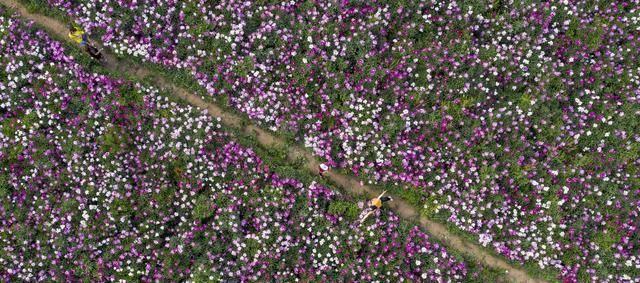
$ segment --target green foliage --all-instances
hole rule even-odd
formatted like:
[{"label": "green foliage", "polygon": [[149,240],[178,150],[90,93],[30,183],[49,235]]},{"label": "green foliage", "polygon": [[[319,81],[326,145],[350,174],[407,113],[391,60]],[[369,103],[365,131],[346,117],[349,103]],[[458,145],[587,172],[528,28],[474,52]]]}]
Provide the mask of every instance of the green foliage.
[{"label": "green foliage", "polygon": [[81,272],[86,273],[88,277],[92,279],[92,281],[99,281],[101,277],[99,270],[98,263],[89,259],[86,260],[82,262],[85,262],[87,266],[81,270]]},{"label": "green foliage", "polygon": [[130,84],[125,84],[121,86],[119,90],[120,92],[120,98],[119,100],[122,105],[142,105],[144,96],[143,93],[132,84],[128,83]]},{"label": "green foliage", "polygon": [[314,1],[310,0],[306,0],[306,1],[298,6],[299,11],[296,12],[300,13],[304,12],[309,11],[315,6]]},{"label": "green foliage", "polygon": [[209,217],[213,215],[213,211],[211,206],[211,202],[207,196],[205,195],[201,195],[196,199],[196,203],[195,206],[193,210],[193,215],[197,218],[201,220],[202,220]]},{"label": "green foliage", "polygon": [[77,116],[85,116],[85,114],[89,111],[89,107],[88,104],[83,101],[82,101],[80,97],[73,97],[67,107],[64,114],[62,115]]},{"label": "green foliage", "polygon": [[17,163],[18,161],[16,160],[19,155],[23,153],[24,149],[24,146],[21,144],[19,143],[9,148],[8,157],[7,161],[10,163]]},{"label": "green foliage", "polygon": [[171,200],[175,192],[173,187],[163,187],[165,188],[161,188],[160,190],[155,197],[155,198],[158,202],[159,203],[169,203]]},{"label": "green foliage", "polygon": [[523,110],[525,111],[529,109],[531,106],[531,96],[528,94],[522,94],[518,102],[518,106]]},{"label": "green foliage", "polygon": [[455,44],[452,48],[452,52],[459,55],[464,56],[468,55],[470,51],[471,36],[469,32],[468,31],[464,31],[461,40],[462,42]]},{"label": "green foliage", "polygon": [[446,198],[443,196],[438,196],[436,195],[432,194],[428,196],[427,196],[424,202],[423,202],[421,211],[420,211],[422,215],[428,218],[433,218],[431,219],[438,217],[436,211],[438,207],[438,205],[445,203],[446,203]]},{"label": "green foliage", "polygon": [[79,203],[74,199],[68,199],[64,201],[63,202],[61,206],[61,211],[63,214],[72,212],[76,210],[77,210]]},{"label": "green foliage", "polygon": [[421,207],[424,205],[423,196],[420,191],[416,188],[414,187],[410,187],[404,189],[399,192],[401,197],[405,200],[410,204],[416,207]]},{"label": "green foliage", "polygon": [[[628,162],[632,162],[638,160],[640,160],[640,143],[631,143],[633,144],[629,145],[629,150],[622,151],[620,160],[625,163]],[[628,166],[631,167],[633,166]]]},{"label": "green foliage", "polygon": [[126,136],[124,132],[119,126],[113,126],[107,130],[99,139],[102,149],[106,152],[117,153],[126,148],[127,146],[127,140]]},{"label": "green foliage", "polygon": [[389,118],[382,121],[384,132],[384,133],[389,135],[390,139],[394,139],[404,128],[405,124],[403,120],[399,115],[395,114],[391,114],[387,117]]},{"label": "green foliage", "polygon": [[489,61],[496,57],[497,53],[497,51],[495,47],[491,46],[485,49],[481,49],[479,53],[479,58],[484,61]]},{"label": "green foliage", "polygon": [[216,206],[223,208],[228,206],[230,203],[231,202],[229,198],[225,195],[224,195],[221,194],[216,196],[215,201]]},{"label": "green foliage", "polygon": [[197,268],[193,273],[193,277],[191,278],[191,282],[197,282],[195,283],[204,282],[219,282],[223,281],[223,279],[219,274],[215,273],[210,270],[206,270],[201,268]]},{"label": "green foliage", "polygon": [[451,78],[448,82],[448,88],[451,90],[459,90],[463,88],[465,83],[464,78],[458,77],[453,77],[455,78]]},{"label": "green foliage", "polygon": [[21,0],[18,2],[22,2],[25,6],[28,12],[31,13],[41,13],[47,10],[45,5],[38,0]]},{"label": "green foliage", "polygon": [[167,118],[167,119],[175,116],[174,115],[171,111],[172,110],[166,109],[160,109],[159,111],[158,109],[158,114],[160,117]]},{"label": "green foliage", "polygon": [[326,116],[328,117],[323,117],[321,126],[324,131],[326,131],[332,129],[336,122],[335,117],[331,116]]},{"label": "green foliage", "polygon": [[592,156],[590,155],[585,155],[579,154],[575,160],[575,163],[577,167],[586,167],[591,165],[594,161]]},{"label": "green foliage", "polygon": [[21,124],[26,128],[24,129],[29,129],[33,127],[34,123],[38,121],[37,113],[33,112],[28,113],[30,114],[26,114],[22,116],[20,120]]},{"label": "green foliage", "polygon": [[246,56],[242,61],[242,62],[238,64],[235,68],[235,71],[238,76],[244,77],[248,76],[250,72],[252,72],[255,67],[253,64],[253,59],[250,58],[252,57]]},{"label": "green foliage", "polygon": [[447,101],[443,102],[443,109],[446,109],[447,113],[453,117],[454,121],[458,121],[462,119],[463,117],[462,105],[456,103],[448,102],[450,101]]},{"label": "green foliage", "polygon": [[597,49],[600,45],[602,41],[602,38],[604,34],[603,25],[603,20],[599,18],[596,18],[589,26],[590,31],[586,33],[585,43],[592,49]]},{"label": "green foliage", "polygon": [[245,240],[245,244],[246,246],[244,250],[251,259],[260,249],[261,247],[261,244],[256,240],[252,238],[248,238]]},{"label": "green foliage", "polygon": [[16,121],[15,117],[14,119],[5,119],[0,125],[0,129],[3,135],[6,137],[10,138],[10,139],[14,137],[16,129],[15,125]]},{"label": "green foliage", "polygon": [[480,168],[480,178],[483,180],[489,180],[495,178],[495,177],[497,174],[496,170],[493,167],[484,165]]},{"label": "green foliage", "polygon": [[167,172],[169,179],[175,182],[177,182],[181,180],[185,171],[185,162],[179,159],[177,160],[170,161],[167,167]]},{"label": "green foliage", "polygon": [[550,93],[560,93],[564,92],[564,85],[561,78],[555,76],[551,78],[549,83],[547,87],[547,91]]},{"label": "green foliage", "polygon": [[245,34],[251,34],[257,30],[261,24],[261,20],[259,16],[260,15],[254,15],[252,16],[247,18],[247,24],[245,28]]},{"label": "green foliage", "polygon": [[132,207],[130,202],[125,199],[117,198],[113,200],[113,201],[110,205],[109,210],[114,216],[114,218],[118,219],[121,217],[130,215],[132,211]]},{"label": "green foliage", "polygon": [[266,152],[267,156],[271,157],[270,160],[281,163],[286,163],[288,152],[287,148],[283,146],[279,146],[276,145],[266,148]]},{"label": "green foliage", "polygon": [[278,0],[255,0],[256,5],[261,6],[271,5],[276,4],[281,2]]},{"label": "green foliage", "polygon": [[611,228],[604,231],[597,233],[594,239],[594,241],[598,246],[601,249],[605,251],[612,251],[613,249],[613,245],[619,242],[621,238],[621,234],[619,233],[615,227],[609,227]]},{"label": "green foliage", "polygon": [[464,259],[470,274],[477,274],[477,276],[470,276],[464,280],[468,283],[484,283],[488,282],[499,283],[504,283],[508,282],[504,277],[504,271],[496,269],[483,266],[480,263],[476,262],[474,258],[463,256],[463,260]]},{"label": "green foliage", "polygon": [[531,186],[529,180],[526,175],[528,170],[527,166],[520,166],[516,164],[512,164],[510,168],[511,174],[517,185],[523,187],[527,187]]},{"label": "green foliage", "polygon": [[359,209],[354,203],[350,202],[337,200],[333,200],[329,205],[328,212],[335,215],[342,215],[345,219],[350,220],[355,220],[359,213]]},{"label": "green foliage", "polygon": [[580,25],[579,20],[574,18],[571,18],[567,20],[570,20],[569,26],[567,30],[566,34],[569,38],[574,39],[574,40],[579,38],[580,34]]},{"label": "green foliage", "polygon": [[10,193],[11,187],[9,184],[9,177],[4,173],[0,173],[0,198],[3,198],[9,195]]}]

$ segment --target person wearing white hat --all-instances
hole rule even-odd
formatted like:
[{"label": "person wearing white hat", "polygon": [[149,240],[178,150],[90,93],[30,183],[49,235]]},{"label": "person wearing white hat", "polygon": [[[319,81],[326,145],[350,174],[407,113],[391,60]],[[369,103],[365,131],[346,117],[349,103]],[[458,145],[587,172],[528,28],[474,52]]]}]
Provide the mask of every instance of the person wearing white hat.
[{"label": "person wearing white hat", "polygon": [[325,163],[321,163],[319,166],[319,174],[320,176],[324,176],[324,175],[329,169],[329,168]]}]

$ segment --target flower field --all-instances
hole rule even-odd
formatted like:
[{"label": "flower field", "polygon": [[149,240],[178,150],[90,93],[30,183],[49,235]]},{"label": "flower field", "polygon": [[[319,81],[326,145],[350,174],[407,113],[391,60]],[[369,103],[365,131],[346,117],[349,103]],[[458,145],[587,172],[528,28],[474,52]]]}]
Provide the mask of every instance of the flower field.
[{"label": "flower field", "polygon": [[447,222],[473,235],[478,242],[514,261],[556,270],[561,281],[623,282],[640,280],[640,93],[639,75],[640,15],[639,1],[557,1],[541,3],[526,1],[490,1],[233,1],[111,1],[29,0],[34,3],[47,4],[73,16],[117,54],[188,73],[209,97],[224,100],[229,106],[268,128],[290,134],[334,167],[344,168],[367,180],[398,187],[417,204],[424,205],[424,213]]},{"label": "flower field", "polygon": [[347,169],[369,181],[405,186],[425,208],[425,213],[444,220],[473,235],[482,244],[515,261],[558,270],[559,279],[567,282],[592,280],[606,282],[638,280],[640,276],[639,232],[640,178],[640,98],[639,83],[640,11],[638,1],[562,1],[539,3],[519,0],[515,3],[470,1],[217,1],[141,1],[133,2],[48,0],[48,4],[74,16],[118,54],[188,72],[211,97],[223,97],[229,106],[271,129],[290,133],[333,166]]},{"label": "flower field", "polygon": [[6,11],[0,10],[0,186],[0,282],[52,281],[57,282],[96,282],[109,281],[138,282],[275,281],[279,282],[357,280],[457,282],[481,279],[484,271],[431,240],[422,230],[384,210],[363,228],[356,228],[362,204],[314,182],[305,183],[276,173],[252,150],[234,141],[215,119],[191,107],[173,101],[153,87],[88,71],[57,41]]}]

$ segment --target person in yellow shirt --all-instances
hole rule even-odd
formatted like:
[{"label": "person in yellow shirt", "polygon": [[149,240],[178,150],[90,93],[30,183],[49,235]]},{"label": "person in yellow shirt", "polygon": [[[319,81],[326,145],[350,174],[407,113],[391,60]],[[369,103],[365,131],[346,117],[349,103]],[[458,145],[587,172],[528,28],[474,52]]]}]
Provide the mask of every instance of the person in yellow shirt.
[{"label": "person in yellow shirt", "polygon": [[88,39],[86,34],[82,28],[72,23],[68,25],[69,29],[69,35],[68,33],[69,38],[80,45],[80,46],[85,47],[88,43]]},{"label": "person in yellow shirt", "polygon": [[377,210],[382,208],[383,203],[394,200],[390,197],[385,197],[384,194],[388,191],[383,191],[379,196],[375,198],[370,201],[370,205],[369,207],[370,211],[361,218],[360,223],[361,224],[372,214]]},{"label": "person in yellow shirt", "polygon": [[71,40],[78,44],[95,59],[99,60],[103,59],[100,50],[89,44],[89,40],[87,35],[83,29],[79,26],[73,23],[68,25],[69,29],[68,35]]}]

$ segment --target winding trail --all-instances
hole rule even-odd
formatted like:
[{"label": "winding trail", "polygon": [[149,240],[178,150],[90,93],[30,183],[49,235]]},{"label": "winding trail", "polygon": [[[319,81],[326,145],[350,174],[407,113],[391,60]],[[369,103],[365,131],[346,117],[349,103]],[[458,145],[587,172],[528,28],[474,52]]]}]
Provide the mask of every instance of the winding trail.
[{"label": "winding trail", "polygon": [[[210,116],[220,117],[223,125],[245,133],[254,136],[260,144],[267,147],[287,145],[287,158],[292,162],[304,158],[306,169],[317,174],[317,168],[321,162],[307,150],[298,146],[291,146],[284,140],[252,124],[244,125],[244,119],[235,113],[231,113],[212,103],[208,103],[198,96],[169,82],[162,76],[137,64],[117,59],[107,52],[103,52],[106,60],[105,67],[110,70],[121,74],[125,74],[140,79],[152,79],[156,85],[167,90],[176,96],[194,106],[207,111]],[[388,206],[402,218],[418,222],[428,233],[443,243],[449,248],[453,248],[464,254],[473,258],[484,266],[504,270],[506,278],[511,282],[547,282],[540,279],[532,277],[519,267],[514,266],[502,259],[492,255],[476,244],[450,232],[444,225],[430,220],[420,215],[414,207],[402,199],[396,199]],[[47,31],[67,40],[67,29],[65,24],[55,19],[39,14],[33,14],[28,12],[25,6],[15,0],[0,0],[1,4],[17,12],[23,17],[31,20],[43,27]],[[348,192],[355,194],[365,194],[371,197],[379,195],[379,191],[371,187],[364,185],[354,177],[343,175],[334,171],[329,171],[324,176]]]}]

